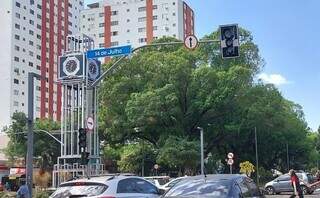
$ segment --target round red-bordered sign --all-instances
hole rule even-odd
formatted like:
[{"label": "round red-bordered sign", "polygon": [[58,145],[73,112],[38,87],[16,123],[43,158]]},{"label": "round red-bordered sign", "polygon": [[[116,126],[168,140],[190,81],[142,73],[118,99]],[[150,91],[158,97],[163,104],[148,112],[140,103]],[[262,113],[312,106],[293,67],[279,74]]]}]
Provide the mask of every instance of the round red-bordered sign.
[{"label": "round red-bordered sign", "polygon": [[198,41],[197,37],[193,35],[191,35],[187,36],[184,40],[184,43],[185,47],[191,50],[194,50],[198,45]]},{"label": "round red-bordered sign", "polygon": [[94,128],[94,119],[93,118],[89,116],[86,121],[86,125],[88,130],[92,131]]}]

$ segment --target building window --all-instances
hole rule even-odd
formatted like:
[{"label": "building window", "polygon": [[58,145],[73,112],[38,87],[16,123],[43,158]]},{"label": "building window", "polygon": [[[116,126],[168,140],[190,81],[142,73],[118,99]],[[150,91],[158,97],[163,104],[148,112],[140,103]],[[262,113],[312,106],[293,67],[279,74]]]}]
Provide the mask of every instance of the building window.
[{"label": "building window", "polygon": [[157,20],[158,18],[158,16],[156,14],[154,17],[153,15],[153,20]]},{"label": "building window", "polygon": [[111,21],[111,26],[114,26],[119,24],[119,22],[117,21]]},{"label": "building window", "polygon": [[19,62],[19,57],[14,57],[14,61]]},{"label": "building window", "polygon": [[14,90],[14,95],[19,95],[19,90]]},{"label": "building window", "polygon": [[29,34],[32,35],[34,35],[34,32],[31,30],[29,30]]},{"label": "building window", "polygon": [[39,55],[37,55],[37,59],[40,60],[41,60],[41,56]]},{"label": "building window", "polygon": [[138,22],[145,22],[146,21],[146,17],[139,17],[138,20]]},{"label": "building window", "polygon": [[16,2],[16,7],[19,7],[20,9],[21,4],[18,2]]},{"label": "building window", "polygon": [[37,18],[40,19],[42,19],[41,15],[37,14]]},{"label": "building window", "polygon": [[19,24],[15,24],[15,28],[18,29],[20,29],[20,25]]},{"label": "building window", "polygon": [[34,10],[30,9],[30,14],[34,15]]},{"label": "building window", "polygon": [[34,21],[33,20],[29,20],[29,23],[32,25],[34,25]]},{"label": "building window", "polygon": [[16,51],[19,51],[20,49],[20,47],[15,45],[15,47],[14,47]]},{"label": "building window", "polygon": [[146,28],[144,27],[142,28],[138,28],[138,32],[146,32]]},{"label": "building window", "polygon": [[143,43],[147,42],[147,38],[140,38],[139,41],[139,43]]},{"label": "building window", "polygon": [[104,37],[104,33],[99,33],[99,38],[100,38]]},{"label": "building window", "polygon": [[37,29],[41,30],[41,25],[37,24]]},{"label": "building window", "polygon": [[38,64],[36,68],[37,70],[41,70],[39,69],[41,68]]},{"label": "building window", "polygon": [[117,36],[118,35],[118,31],[115,31],[111,32],[112,36]]},{"label": "building window", "polygon": [[104,27],[105,24],[103,23],[99,23],[99,27]]},{"label": "building window", "polygon": [[104,46],[105,48],[104,43],[100,43],[99,46],[99,48],[104,48]]},{"label": "building window", "polygon": [[[99,13],[99,17],[104,17],[104,13]],[[83,14],[83,16],[84,16],[84,15]]]},{"label": "building window", "polygon": [[176,16],[176,14],[177,13],[173,12],[173,16]]},{"label": "building window", "polygon": [[37,34],[37,39],[41,39],[41,35]]},{"label": "building window", "polygon": [[30,61],[28,65],[31,67],[33,67],[33,63],[31,62]]},{"label": "building window", "polygon": [[20,14],[19,13],[15,13],[16,18],[20,19]]},{"label": "building window", "polygon": [[117,42],[111,42],[111,46],[118,46],[119,44],[119,42],[115,41]]},{"label": "building window", "polygon": [[33,46],[34,42],[33,44],[33,41],[29,41],[29,45]]},{"label": "building window", "polygon": [[111,15],[118,15],[118,11],[113,11],[112,10]]},{"label": "building window", "polygon": [[176,23],[173,23],[173,27],[176,27]]},{"label": "building window", "polygon": [[13,105],[17,107],[19,106],[19,103],[16,101],[15,100]]},{"label": "building window", "polygon": [[127,22],[130,22],[130,19],[127,19]]},{"label": "building window", "polygon": [[18,40],[20,40],[20,36],[19,35],[15,35],[15,39]]},{"label": "building window", "polygon": [[34,53],[31,51],[29,51],[29,55],[33,57]]},{"label": "building window", "polygon": [[158,6],[157,5],[153,5],[153,9],[158,9]]},{"label": "building window", "polygon": [[153,26],[153,30],[157,30],[158,29],[157,26]]},{"label": "building window", "polygon": [[18,79],[14,79],[14,84],[19,84],[19,80]]},{"label": "building window", "polygon": [[141,12],[146,11],[146,7],[139,7],[138,10],[138,12]]},{"label": "building window", "polygon": [[34,5],[34,0],[30,0],[30,5]]}]

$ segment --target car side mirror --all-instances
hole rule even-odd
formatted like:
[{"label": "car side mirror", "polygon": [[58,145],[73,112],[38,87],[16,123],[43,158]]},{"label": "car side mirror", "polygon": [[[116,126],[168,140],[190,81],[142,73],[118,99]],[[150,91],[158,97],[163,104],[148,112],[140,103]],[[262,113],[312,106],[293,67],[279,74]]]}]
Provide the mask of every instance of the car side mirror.
[{"label": "car side mirror", "polygon": [[276,180],[276,182],[279,182],[281,180]]},{"label": "car side mirror", "polygon": [[158,189],[159,195],[164,195],[166,191],[163,189]]}]

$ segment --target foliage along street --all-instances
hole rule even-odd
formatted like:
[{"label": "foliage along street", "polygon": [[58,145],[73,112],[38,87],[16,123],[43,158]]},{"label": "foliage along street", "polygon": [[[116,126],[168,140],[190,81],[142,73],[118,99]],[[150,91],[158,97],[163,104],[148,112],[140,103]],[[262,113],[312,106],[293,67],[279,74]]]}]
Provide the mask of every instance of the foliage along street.
[{"label": "foliage along street", "polygon": [[[227,152],[233,152],[235,156],[233,168],[238,173],[240,169],[239,164],[246,161],[255,164],[255,140],[254,131],[256,127],[259,155],[259,173],[262,181],[266,181],[272,178],[271,169],[287,172],[287,144],[290,167],[299,170],[311,170],[317,167],[317,159],[319,159],[320,141],[319,131],[314,133],[308,128],[301,106],[292,101],[287,100],[274,85],[264,83],[256,78],[266,63],[259,53],[259,48],[253,41],[253,36],[248,30],[240,29],[240,57],[235,59],[222,60],[219,43],[201,44],[197,49],[190,51],[179,45],[155,47],[144,49],[134,54],[128,59],[122,62],[118,70],[111,76],[104,80],[99,90],[99,131],[103,155],[103,159],[109,170],[123,172],[140,173],[143,160],[147,176],[155,173],[154,164],[161,166],[157,172],[176,175],[193,175],[199,173],[200,159],[199,132],[196,127],[202,127],[204,132],[206,167],[206,173],[228,172],[228,167],[225,160]],[[23,134],[13,134],[26,130],[25,115],[16,112],[13,118],[13,123],[8,129],[11,140],[6,151],[11,160],[25,156],[26,150],[26,140]],[[46,170],[50,170],[55,162],[59,152],[60,145],[44,134],[35,134],[35,155],[43,158],[39,165]],[[49,120],[38,120],[34,128],[50,131],[59,129],[59,124]],[[202,39],[218,39],[218,31],[214,31]],[[177,41],[176,39],[167,37],[153,42]],[[105,65],[103,69],[108,69],[117,58]]]}]

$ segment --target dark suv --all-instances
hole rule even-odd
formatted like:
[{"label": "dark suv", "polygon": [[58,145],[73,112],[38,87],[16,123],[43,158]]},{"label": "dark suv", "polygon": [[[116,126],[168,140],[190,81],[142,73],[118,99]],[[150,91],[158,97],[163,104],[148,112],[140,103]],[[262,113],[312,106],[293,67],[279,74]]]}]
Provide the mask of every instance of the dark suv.
[{"label": "dark suv", "polygon": [[203,175],[185,178],[170,189],[164,196],[166,198],[189,198],[199,197],[204,198],[208,197],[213,198],[241,198],[245,197],[258,198],[263,198],[264,196],[260,191],[256,185],[253,180],[243,175],[233,174],[218,174],[216,175],[209,175],[205,176]]}]

